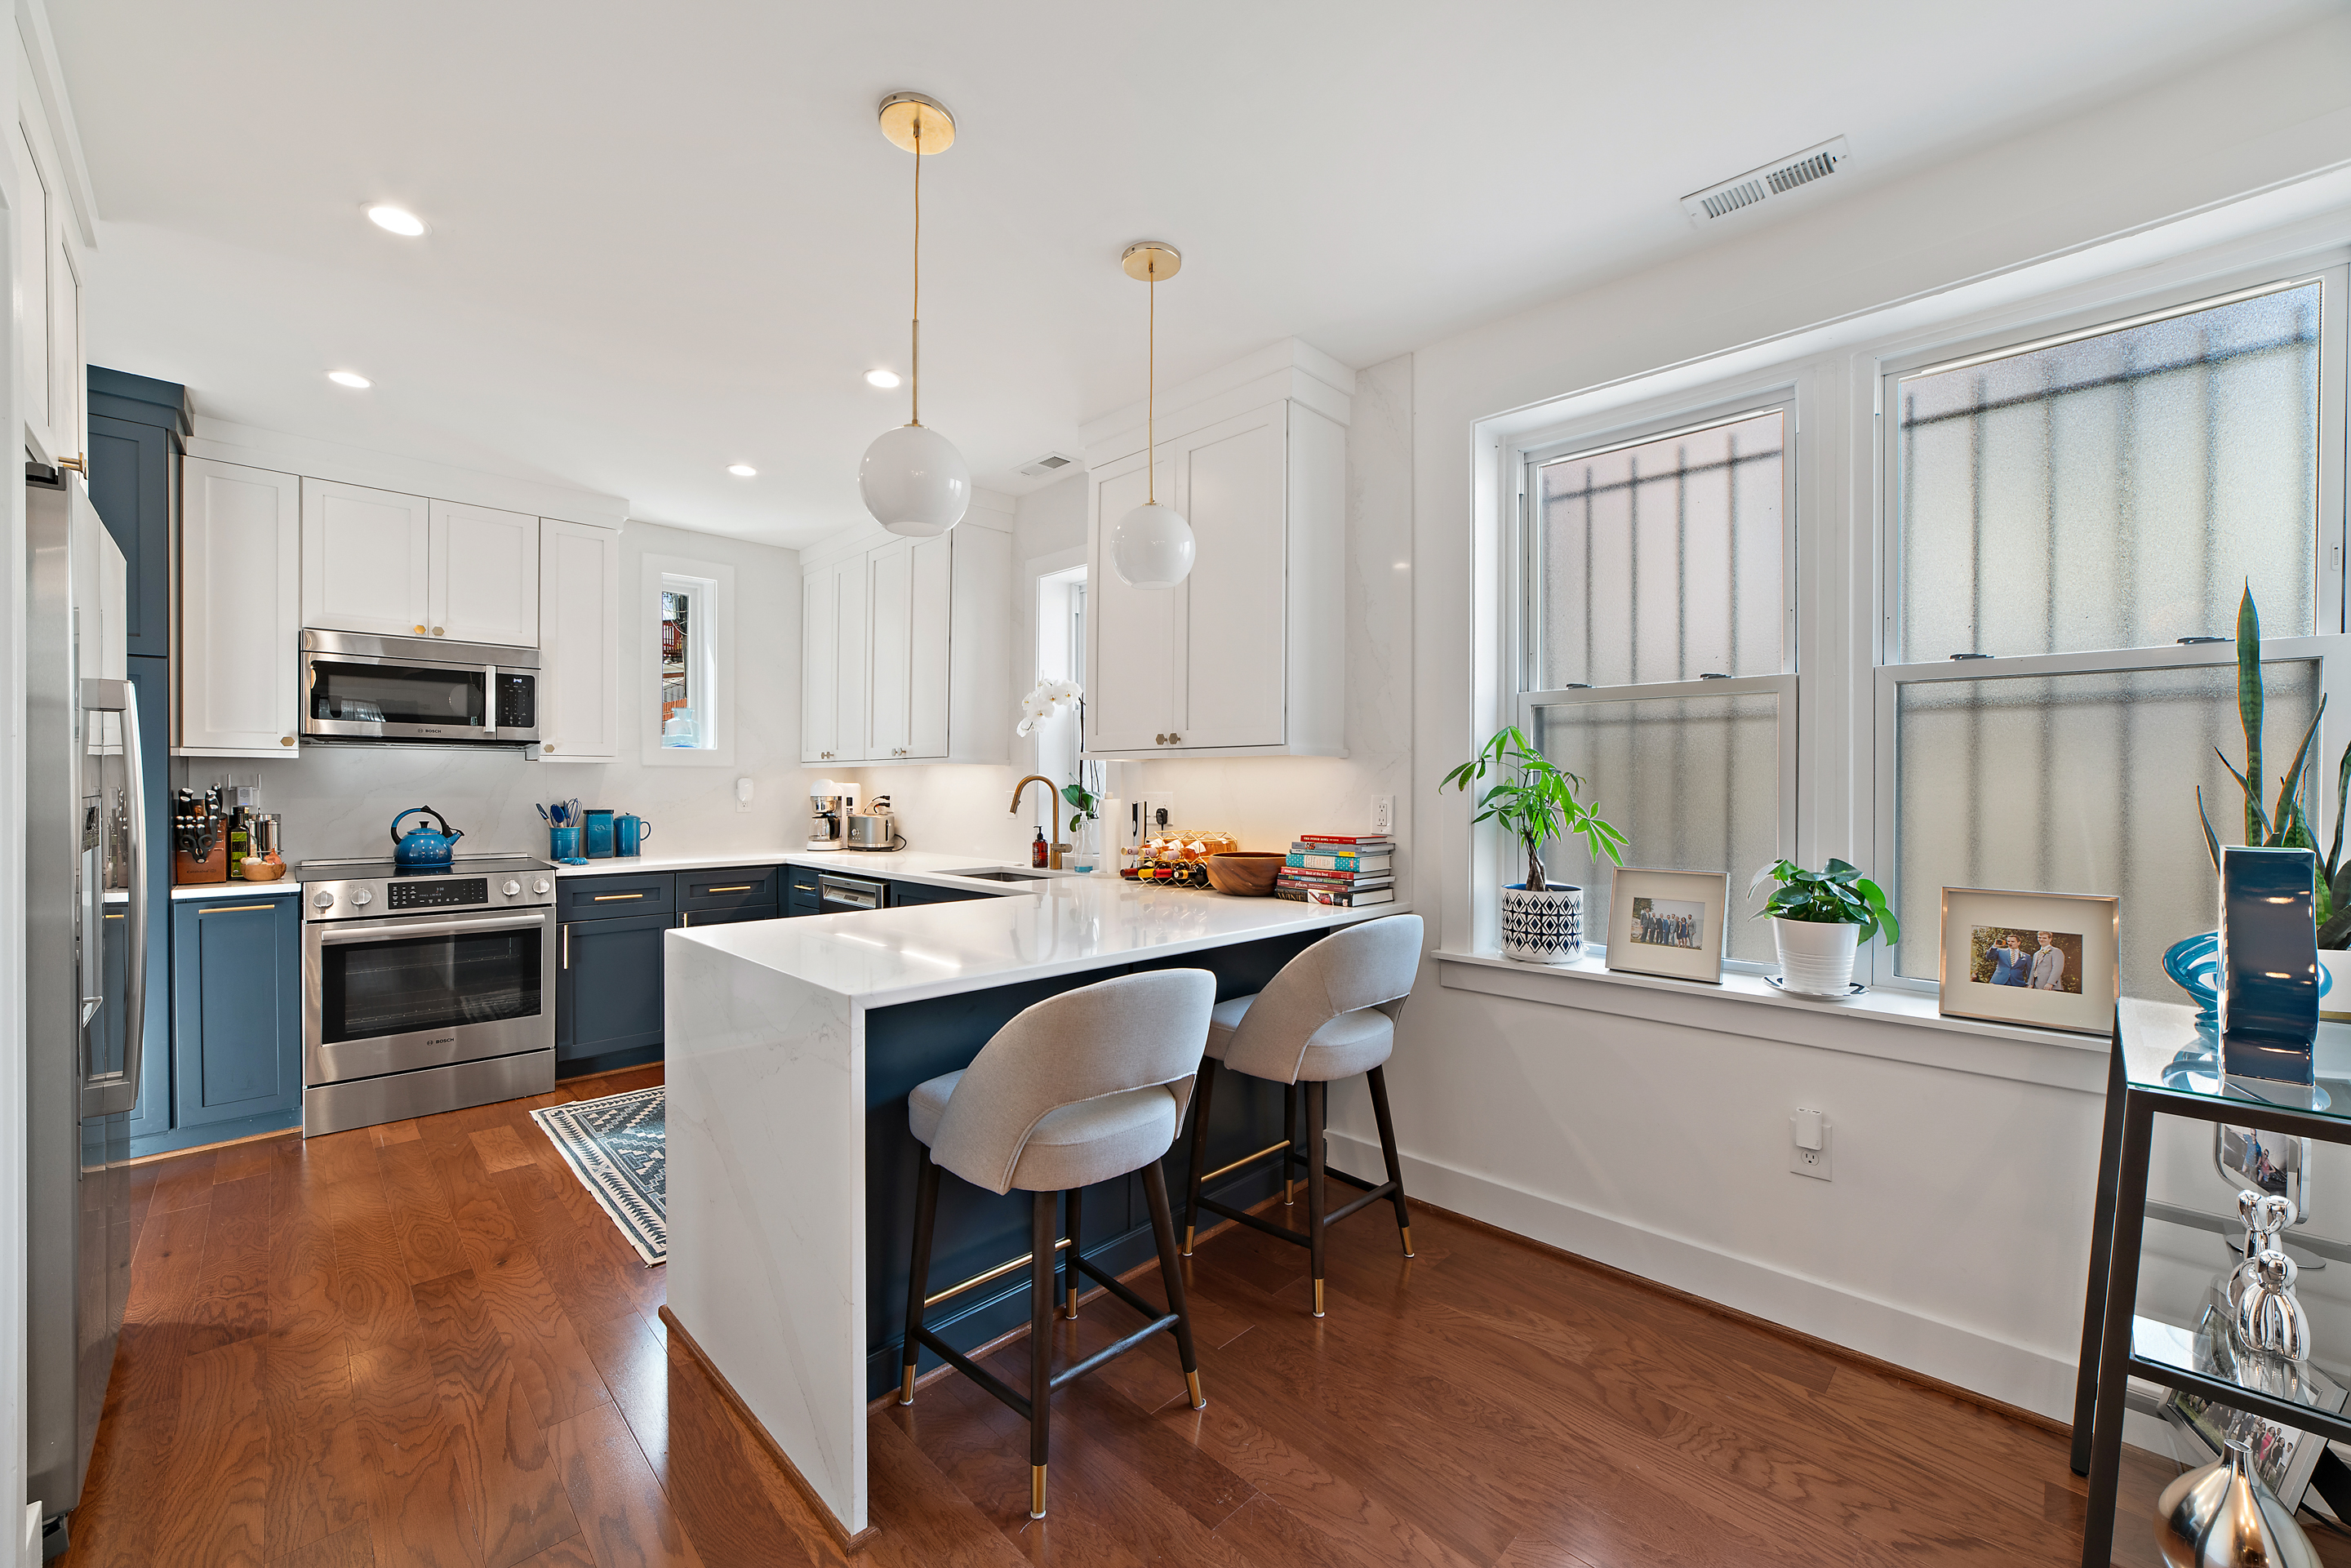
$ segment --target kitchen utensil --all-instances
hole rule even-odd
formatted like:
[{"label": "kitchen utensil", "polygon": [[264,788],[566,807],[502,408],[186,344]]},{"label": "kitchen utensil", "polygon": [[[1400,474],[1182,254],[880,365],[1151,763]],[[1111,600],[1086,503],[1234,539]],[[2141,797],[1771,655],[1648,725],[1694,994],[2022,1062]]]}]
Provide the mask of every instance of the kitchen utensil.
[{"label": "kitchen utensil", "polygon": [[1205,862],[1209,885],[1219,892],[1238,896],[1270,896],[1273,891],[1275,880],[1287,861],[1284,853],[1272,852],[1247,852],[1235,851],[1211,854]]},{"label": "kitchen utensil", "polygon": [[549,858],[564,864],[583,864],[588,862],[580,853],[580,829],[573,827],[554,827],[549,830]]},{"label": "kitchen utensil", "polygon": [[650,837],[651,824],[635,815],[623,813],[613,818],[614,852],[617,856],[632,857],[639,854],[641,842]]},{"label": "kitchen utensil", "polygon": [[544,821],[552,826],[553,822],[545,805],[535,803],[535,808]]},{"label": "kitchen utensil", "polygon": [[[404,810],[393,819],[390,832],[395,845],[395,863],[403,870],[446,868],[451,861],[455,842],[464,836],[462,831],[452,830],[442,814],[427,805]],[[438,832],[422,823],[402,835],[399,826],[407,817],[424,815],[439,824]]]},{"label": "kitchen utensil", "polygon": [[2220,1460],[2177,1477],[2162,1490],[2156,1508],[2155,1532],[2165,1563],[2177,1568],[2321,1568],[2316,1552],[2290,1512],[2252,1470],[2247,1441],[2231,1437]]},{"label": "kitchen utensil", "polygon": [[590,809],[585,812],[582,839],[583,852],[588,858],[610,858],[614,854],[613,811],[608,809]]}]

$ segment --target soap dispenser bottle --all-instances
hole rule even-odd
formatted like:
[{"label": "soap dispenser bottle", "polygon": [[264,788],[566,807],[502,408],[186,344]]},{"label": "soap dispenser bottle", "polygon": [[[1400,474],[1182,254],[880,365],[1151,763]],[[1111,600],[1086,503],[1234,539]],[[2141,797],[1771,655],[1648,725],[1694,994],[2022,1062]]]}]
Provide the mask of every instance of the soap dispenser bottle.
[{"label": "soap dispenser bottle", "polygon": [[1033,868],[1043,869],[1048,863],[1049,849],[1043,829],[1039,827],[1031,849],[1031,863]]}]

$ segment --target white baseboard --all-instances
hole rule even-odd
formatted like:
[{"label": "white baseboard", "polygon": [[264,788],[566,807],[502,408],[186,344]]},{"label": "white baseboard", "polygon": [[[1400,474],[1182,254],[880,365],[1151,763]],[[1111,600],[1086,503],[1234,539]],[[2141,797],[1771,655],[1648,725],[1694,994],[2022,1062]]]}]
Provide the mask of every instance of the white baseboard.
[{"label": "white baseboard", "polygon": [[[2075,1377],[2074,1360],[1994,1337],[1908,1309],[1639,1227],[1405,1153],[1401,1157],[1407,1196],[1951,1384],[2055,1419],[2072,1420]],[[1358,1174],[1384,1173],[1378,1144],[1332,1128],[1329,1132],[1331,1164]]]}]

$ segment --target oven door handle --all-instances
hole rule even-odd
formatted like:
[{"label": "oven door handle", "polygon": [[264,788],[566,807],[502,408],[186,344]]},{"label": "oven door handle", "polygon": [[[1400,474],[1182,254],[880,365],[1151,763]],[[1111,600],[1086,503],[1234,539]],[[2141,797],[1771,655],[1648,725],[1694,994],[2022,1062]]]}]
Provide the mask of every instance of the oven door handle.
[{"label": "oven door handle", "polygon": [[428,920],[407,924],[328,925],[319,928],[319,941],[327,945],[402,939],[418,936],[460,935],[545,926],[551,910],[530,915],[484,919]]}]

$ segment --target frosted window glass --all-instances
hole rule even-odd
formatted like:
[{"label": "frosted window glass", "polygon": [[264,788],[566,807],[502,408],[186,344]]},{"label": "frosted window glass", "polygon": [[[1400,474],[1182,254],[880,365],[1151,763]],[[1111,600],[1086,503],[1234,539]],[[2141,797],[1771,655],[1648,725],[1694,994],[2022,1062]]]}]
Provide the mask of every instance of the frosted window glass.
[{"label": "frosted window glass", "polygon": [[[1897,907],[1906,936],[1896,953],[1899,974],[1936,979],[1940,890],[1944,885],[2118,895],[2124,995],[2180,1000],[2160,967],[2160,953],[2181,937],[2216,927],[2217,887],[2196,814],[2195,789],[2202,785],[2216,831],[2225,843],[2242,838],[2242,797],[2214,752],[2242,761],[2233,664],[2190,669],[1904,685],[1897,698]],[[2264,749],[2270,801],[2318,700],[2315,663],[2266,664]]]},{"label": "frosted window glass", "polygon": [[1776,411],[1614,451],[1553,460],[1540,466],[1539,578],[1530,690],[1688,680],[1706,674],[1749,675],[1783,673],[1785,664],[1782,573],[1783,415]]},{"label": "frosted window glass", "polygon": [[[1534,737],[1539,748],[1558,766],[1582,776],[1603,817],[1629,836],[1625,864],[1654,869],[1729,872],[1732,879],[1728,957],[1768,963],[1774,952],[1768,921],[1748,920],[1740,901],[1749,877],[1779,854],[1779,697],[1765,693],[1701,697],[1553,705],[1536,708]],[[1597,871],[1576,838],[1545,854],[1549,878],[1584,886],[1586,938],[1605,940],[1612,870],[1604,861]],[[1507,881],[1520,881],[1524,865],[1514,851]]]},{"label": "frosted window glass", "polygon": [[2308,634],[2314,629],[2317,381],[2320,285],[2314,282],[2217,308],[1897,382],[1900,441],[1901,663],[1930,662],[1965,652],[2007,656],[2171,644],[2183,636],[2232,635],[2239,594],[2250,579],[2266,635]]}]

